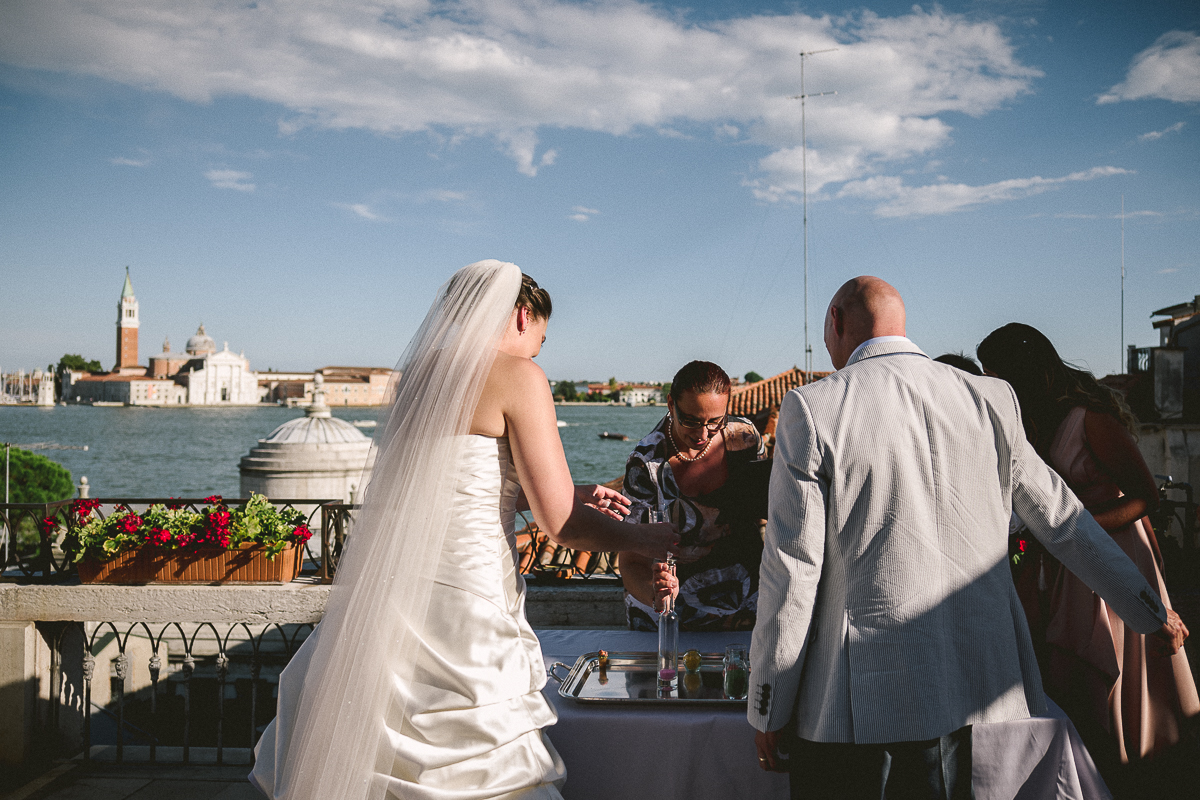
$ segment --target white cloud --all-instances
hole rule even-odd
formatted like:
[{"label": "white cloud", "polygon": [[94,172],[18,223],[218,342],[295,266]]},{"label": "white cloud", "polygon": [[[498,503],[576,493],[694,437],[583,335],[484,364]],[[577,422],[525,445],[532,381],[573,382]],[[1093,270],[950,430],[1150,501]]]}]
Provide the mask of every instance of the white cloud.
[{"label": "white cloud", "polygon": [[387,221],[387,218],[373,210],[369,205],[361,203],[354,204],[340,203],[333,203],[332,206],[349,211],[362,218],[371,221]]},{"label": "white cloud", "polygon": [[1139,135],[1139,141],[1154,141],[1160,139],[1167,134],[1179,132],[1185,127],[1185,123],[1180,121],[1160,131],[1152,131]]},{"label": "white cloud", "polygon": [[436,190],[425,193],[425,197],[436,202],[450,203],[453,202],[462,202],[469,199],[469,194],[465,192],[449,190]]},{"label": "white cloud", "polygon": [[793,13],[692,23],[685,14],[634,0],[451,0],[447,2],[358,0],[239,3],[161,0],[14,0],[0,5],[0,61],[24,67],[91,75],[204,103],[221,96],[250,97],[282,107],[281,131],[289,136],[309,127],[366,130],[391,134],[423,132],[448,143],[470,135],[492,137],[521,173],[533,177],[559,155],[554,149],[539,152],[539,136],[560,128],[615,134],[712,135],[768,148],[748,183],[761,198],[778,199],[799,191],[800,103],[787,99],[800,91],[797,49],[838,48],[808,61],[805,91],[839,91],[808,103],[809,190],[871,176],[949,143],[952,129],[940,115],[956,112],[979,117],[1024,94],[1041,72],[1018,62],[1014,47],[996,22],[919,6],[894,18],[863,11],[837,17]]},{"label": "white cloud", "polygon": [[121,166],[144,167],[149,165],[150,161],[148,158],[144,159],[134,159],[123,157],[114,157],[109,160],[111,164]]},{"label": "white cloud", "polygon": [[576,206],[572,208],[573,213],[567,217],[573,221],[583,222],[588,221],[592,216],[600,214],[599,210],[581,206]]},{"label": "white cloud", "polygon": [[1116,85],[1097,99],[1098,105],[1146,98],[1156,98],[1179,102],[1200,102],[1200,34],[1188,31],[1171,31],[1164,34],[1150,47],[1135,56],[1122,83]]},{"label": "white cloud", "polygon": [[252,173],[227,169],[214,169],[206,171],[205,176],[215,188],[233,189],[238,191],[251,192],[255,190],[256,185],[250,181],[253,177]]},{"label": "white cloud", "polygon": [[1067,213],[1057,213],[1052,216],[1057,219],[1104,219],[1119,220],[1123,218],[1127,220],[1136,218],[1147,217],[1161,217],[1165,215],[1162,212],[1147,210],[1136,211],[1128,212],[1123,215],[1121,213],[1101,214]]},{"label": "white cloud", "polygon": [[1178,268],[1163,268],[1165,269],[1158,270],[1155,274],[1162,275],[1168,275],[1177,273],[1181,270]]},{"label": "white cloud", "polygon": [[875,209],[877,216],[890,217],[922,216],[949,213],[984,204],[1018,199],[1049,191],[1065,183],[1091,180],[1115,175],[1130,174],[1129,170],[1108,166],[1077,172],[1058,178],[1035,177],[1006,180],[979,186],[973,186],[948,182],[914,187],[905,185],[899,177],[875,177],[848,183],[838,193],[839,197],[859,198],[879,202]]}]

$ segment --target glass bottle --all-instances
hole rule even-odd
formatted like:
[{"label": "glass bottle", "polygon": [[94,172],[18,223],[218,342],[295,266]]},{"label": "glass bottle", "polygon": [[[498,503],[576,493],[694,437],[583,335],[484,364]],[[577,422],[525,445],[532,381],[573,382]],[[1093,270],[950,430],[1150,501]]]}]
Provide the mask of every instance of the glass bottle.
[{"label": "glass bottle", "polygon": [[[674,599],[669,596],[664,599],[664,610],[659,614],[658,627],[658,689],[669,691],[677,688],[678,663],[678,640],[679,618],[674,608]],[[669,557],[665,562],[673,575],[675,571],[675,558]]]}]

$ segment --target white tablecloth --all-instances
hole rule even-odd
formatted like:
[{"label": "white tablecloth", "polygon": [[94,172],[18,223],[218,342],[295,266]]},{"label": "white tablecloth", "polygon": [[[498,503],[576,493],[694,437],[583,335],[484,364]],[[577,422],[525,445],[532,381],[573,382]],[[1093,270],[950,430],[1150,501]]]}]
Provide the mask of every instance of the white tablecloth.
[{"label": "white tablecloth", "polygon": [[[611,800],[615,798],[651,797],[660,800],[787,799],[788,776],[759,769],[751,728],[743,710],[649,705],[643,708],[576,703],[559,695],[557,682],[550,680],[543,692],[559,712],[559,722],[547,732],[567,765],[568,779],[562,793],[567,800]],[[1112,800],[1072,723],[1051,703],[1053,716],[973,727],[973,781],[977,800]],[[580,654],[601,649],[613,651],[655,651],[658,641],[653,633],[626,631],[538,630],[547,667],[556,660],[572,666]],[[680,651],[695,647],[702,652],[720,652],[729,643],[749,644],[750,633],[710,634],[680,633]]]}]

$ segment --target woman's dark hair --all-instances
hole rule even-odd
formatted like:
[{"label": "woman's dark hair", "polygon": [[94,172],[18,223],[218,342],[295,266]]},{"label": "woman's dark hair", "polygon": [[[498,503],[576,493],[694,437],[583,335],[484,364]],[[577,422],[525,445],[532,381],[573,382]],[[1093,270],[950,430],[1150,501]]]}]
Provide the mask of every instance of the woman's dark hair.
[{"label": "woman's dark hair", "polygon": [[1063,361],[1048,338],[1035,328],[1019,323],[1010,323],[990,333],[976,349],[983,368],[1012,384],[1019,401],[1027,437],[1042,457],[1047,455],[1058,427],[1072,407],[1078,406],[1114,416],[1136,437],[1138,423],[1120,395],[1099,383],[1091,373]]},{"label": "woman's dark hair", "polygon": [[670,396],[677,403],[685,391],[691,391],[697,394],[730,394],[731,382],[726,372],[714,363],[696,360],[688,363],[677,372],[671,384]]},{"label": "woman's dark hair", "polygon": [[952,366],[963,371],[976,376],[983,376],[983,372],[974,359],[961,353],[946,353],[932,360]]},{"label": "woman's dark hair", "polygon": [[549,319],[552,313],[552,304],[551,299],[547,291],[539,286],[535,280],[526,274],[522,274],[522,281],[520,290],[514,307],[527,307],[536,319]]}]

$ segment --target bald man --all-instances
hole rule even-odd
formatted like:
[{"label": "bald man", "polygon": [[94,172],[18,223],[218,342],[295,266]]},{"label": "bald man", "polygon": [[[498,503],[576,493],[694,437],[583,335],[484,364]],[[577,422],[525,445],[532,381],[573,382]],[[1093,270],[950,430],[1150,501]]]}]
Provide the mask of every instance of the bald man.
[{"label": "bald man", "polygon": [[[1183,641],[1152,587],[1026,441],[1015,395],[1007,383],[933,362],[905,336],[905,306],[895,287],[866,275],[849,281],[836,292],[825,317],[824,341],[837,373],[787,394],[779,411],[758,607],[751,651],[752,670],[748,717],[755,729],[759,763],[765,769],[790,770],[793,798],[882,798],[956,798],[971,798],[971,724],[1012,720],[1044,713],[1043,693],[1027,625],[1008,570],[1007,533],[1011,510],[1015,510],[1038,539],[1140,633],[1157,633],[1171,649]],[[787,763],[778,752],[785,730],[791,742]]]}]

